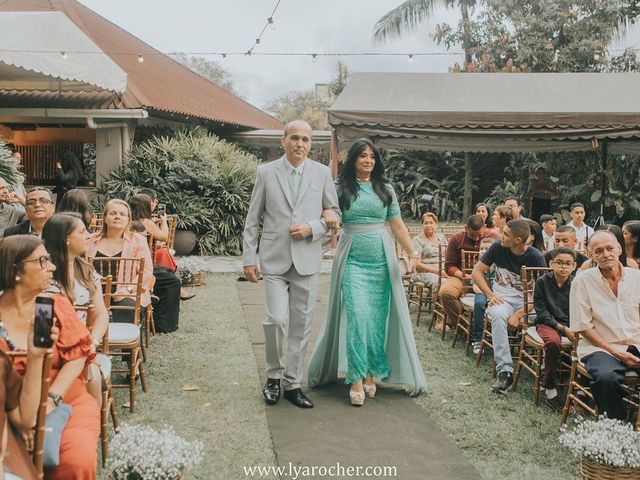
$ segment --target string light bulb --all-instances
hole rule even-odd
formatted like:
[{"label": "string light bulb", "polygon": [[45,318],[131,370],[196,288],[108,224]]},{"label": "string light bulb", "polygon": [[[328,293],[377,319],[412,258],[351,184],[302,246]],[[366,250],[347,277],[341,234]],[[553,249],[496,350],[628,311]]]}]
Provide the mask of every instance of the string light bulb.
[{"label": "string light bulb", "polygon": [[141,54],[139,55],[138,56],[138,61],[139,63],[143,63],[144,61],[145,60],[143,55]]},{"label": "string light bulb", "polygon": [[223,59],[227,57],[227,54],[226,53],[222,53],[221,55]]},{"label": "string light bulb", "polygon": [[505,60],[507,56],[506,53],[502,52],[500,55],[500,58],[504,60],[504,58]]},{"label": "string light bulb", "polygon": [[317,63],[317,54],[312,54],[312,61],[313,63]]},{"label": "string light bulb", "polygon": [[408,57],[408,61],[411,63],[413,63],[414,59],[414,55],[413,54],[409,54]]},{"label": "string light bulb", "polygon": [[260,38],[256,38],[255,42],[256,46],[258,44],[260,44]]},{"label": "string light bulb", "polygon": [[267,20],[270,28],[272,29],[270,30],[275,30],[276,28],[273,17],[269,17]]},{"label": "string light bulb", "polygon": [[595,53],[593,57],[596,61],[600,60],[601,57],[599,53]]},{"label": "string light bulb", "polygon": [[67,59],[68,57],[67,53],[65,51],[61,51],[60,53],[63,59]]}]

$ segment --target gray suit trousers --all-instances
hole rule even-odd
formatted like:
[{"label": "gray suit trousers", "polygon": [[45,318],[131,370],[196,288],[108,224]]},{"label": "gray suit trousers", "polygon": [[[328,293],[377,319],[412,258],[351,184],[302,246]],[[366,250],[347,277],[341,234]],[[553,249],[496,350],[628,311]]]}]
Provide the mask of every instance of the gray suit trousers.
[{"label": "gray suit trousers", "polygon": [[300,275],[293,266],[283,275],[264,275],[266,317],[263,323],[265,337],[266,357],[266,374],[268,378],[282,379],[283,389],[288,390],[300,388],[304,379],[304,357],[310,334],[319,281],[319,274]]}]

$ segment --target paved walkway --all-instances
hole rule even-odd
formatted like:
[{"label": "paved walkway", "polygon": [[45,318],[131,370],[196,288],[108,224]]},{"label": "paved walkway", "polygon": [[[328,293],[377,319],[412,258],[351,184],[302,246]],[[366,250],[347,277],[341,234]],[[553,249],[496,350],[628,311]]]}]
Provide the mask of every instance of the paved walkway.
[{"label": "paved walkway", "polygon": [[[379,389],[375,399],[368,399],[362,408],[352,407],[349,403],[347,386],[341,384],[319,389],[306,390],[316,407],[309,410],[299,409],[282,399],[277,405],[265,408],[279,467],[287,467],[291,464],[298,467],[325,466],[395,467],[396,475],[372,476],[368,478],[431,479],[463,480],[480,478],[479,473],[460,451],[442,432],[419,405],[400,389],[390,387]],[[264,383],[264,340],[261,323],[264,315],[262,283],[237,282],[238,292],[248,326],[252,344],[261,377]],[[329,276],[322,275],[318,302],[311,341],[307,353],[308,359],[323,319]],[[327,475],[298,478],[332,478]],[[255,395],[261,395],[259,386]]]}]

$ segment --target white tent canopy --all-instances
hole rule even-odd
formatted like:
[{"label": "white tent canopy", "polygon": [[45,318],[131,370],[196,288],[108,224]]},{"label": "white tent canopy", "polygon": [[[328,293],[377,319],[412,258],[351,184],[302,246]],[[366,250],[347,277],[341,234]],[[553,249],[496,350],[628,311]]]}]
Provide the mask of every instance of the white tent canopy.
[{"label": "white tent canopy", "polygon": [[365,136],[374,139],[377,144],[389,147],[441,151],[495,152],[548,151],[591,151],[598,144],[594,140],[608,140],[610,153],[640,153],[640,74],[630,73],[485,74],[401,73],[354,73],[346,87],[329,111],[329,121],[341,139],[352,139]]},{"label": "white tent canopy", "polygon": [[128,75],[62,12],[0,12],[0,90],[93,90],[97,88],[120,93],[125,92]]}]

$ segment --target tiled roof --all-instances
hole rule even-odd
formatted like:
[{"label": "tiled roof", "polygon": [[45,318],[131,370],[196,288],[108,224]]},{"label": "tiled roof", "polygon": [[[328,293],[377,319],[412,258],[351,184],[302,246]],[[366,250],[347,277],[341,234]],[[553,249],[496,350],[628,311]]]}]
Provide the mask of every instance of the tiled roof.
[{"label": "tiled roof", "polygon": [[[0,11],[62,11],[128,74],[127,88],[117,103],[108,98],[101,108],[143,108],[211,121],[223,124],[256,129],[282,129],[282,123],[278,120],[191,71],[150,46],[75,0],[0,0]],[[62,102],[73,103],[72,98],[57,99],[58,105]],[[28,98],[32,100],[43,94],[33,93]],[[143,63],[138,62],[138,54],[145,55]]]}]

